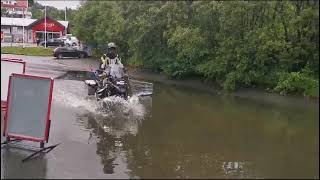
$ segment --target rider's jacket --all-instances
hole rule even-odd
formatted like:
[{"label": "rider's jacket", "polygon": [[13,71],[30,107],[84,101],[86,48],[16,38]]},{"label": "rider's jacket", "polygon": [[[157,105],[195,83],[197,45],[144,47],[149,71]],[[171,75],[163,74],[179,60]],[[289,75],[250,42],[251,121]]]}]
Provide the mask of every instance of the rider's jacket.
[{"label": "rider's jacket", "polygon": [[123,65],[120,63],[114,63],[116,64],[112,64],[108,65],[110,66],[110,75],[115,78],[122,78],[124,74],[123,69]]},{"label": "rider's jacket", "polygon": [[[114,55],[110,53],[106,53],[108,54],[103,54],[103,56],[101,58],[100,69],[104,70],[106,74],[107,72],[108,76],[109,74],[114,77],[119,78],[123,77],[123,63],[122,65],[121,60],[118,55],[119,54]],[[116,65],[116,61],[118,62]]]},{"label": "rider's jacket", "polygon": [[118,55],[119,54],[111,56],[113,55],[111,54],[103,54],[103,56],[101,56],[101,61],[100,68],[103,69],[107,66],[106,65],[116,64],[115,63],[117,60],[118,62],[118,63],[122,64],[121,61],[121,60]]}]

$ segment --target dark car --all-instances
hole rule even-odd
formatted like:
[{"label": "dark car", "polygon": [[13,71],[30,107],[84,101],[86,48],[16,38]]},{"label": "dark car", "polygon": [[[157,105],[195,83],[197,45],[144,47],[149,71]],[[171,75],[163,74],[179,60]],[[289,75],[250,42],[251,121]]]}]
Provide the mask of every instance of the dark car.
[{"label": "dark car", "polygon": [[47,46],[45,47],[51,46],[55,46],[55,47],[59,46],[60,47],[64,46],[65,43],[64,42],[62,39],[49,39],[46,43],[45,45],[45,41],[43,41],[39,44],[42,46]]},{"label": "dark car", "polygon": [[64,57],[76,57],[81,58],[88,57],[88,53],[86,51],[77,49],[78,48],[62,47],[58,47],[56,48],[55,48],[53,52],[53,56],[59,59],[63,58]]}]

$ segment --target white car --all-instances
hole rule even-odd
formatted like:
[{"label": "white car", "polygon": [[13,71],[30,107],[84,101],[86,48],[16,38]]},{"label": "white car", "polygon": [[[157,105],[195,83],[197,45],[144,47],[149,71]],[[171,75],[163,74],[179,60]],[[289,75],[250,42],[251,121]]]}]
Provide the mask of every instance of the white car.
[{"label": "white car", "polygon": [[72,36],[73,37],[68,38],[63,42],[65,42],[65,46],[67,47],[74,46],[78,46],[78,39],[76,37]]}]

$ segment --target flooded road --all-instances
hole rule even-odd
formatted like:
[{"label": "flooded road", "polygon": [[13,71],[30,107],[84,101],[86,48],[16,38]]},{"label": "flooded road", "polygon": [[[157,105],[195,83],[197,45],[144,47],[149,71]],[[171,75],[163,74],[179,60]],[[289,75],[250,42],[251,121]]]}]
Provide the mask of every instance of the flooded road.
[{"label": "flooded road", "polygon": [[[317,102],[309,102],[301,98],[272,97],[267,101],[211,94],[196,90],[157,83],[148,83],[135,80],[131,81],[135,93],[153,91],[152,97],[138,97],[133,95],[128,102],[117,98],[111,98],[104,100],[108,105],[106,111],[101,111],[100,104],[86,95],[87,89],[82,80],[89,74],[84,72],[77,72],[75,68],[73,72],[56,72],[52,113],[52,128],[50,134],[50,144],[63,143],[48,154],[26,163],[21,163],[21,159],[28,154],[24,151],[8,148],[1,148],[1,178],[319,178],[319,106]],[[57,69],[60,65],[51,65]],[[38,69],[35,64],[33,71]]]}]

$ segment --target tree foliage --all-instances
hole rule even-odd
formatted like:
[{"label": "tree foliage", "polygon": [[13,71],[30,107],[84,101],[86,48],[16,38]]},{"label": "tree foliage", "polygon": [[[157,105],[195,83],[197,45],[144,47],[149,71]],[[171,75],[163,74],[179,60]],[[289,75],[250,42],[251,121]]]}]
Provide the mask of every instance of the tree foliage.
[{"label": "tree foliage", "polygon": [[[296,82],[293,77],[300,76],[301,86],[308,81],[308,87],[318,87],[319,69],[319,1],[315,0],[281,1],[194,1],[187,1],[85,1],[75,15],[72,22],[74,26],[73,32],[83,41],[93,45],[102,52],[107,42],[114,41],[119,45],[121,54],[128,63],[156,71],[161,71],[175,78],[183,78],[189,76],[198,76],[208,80],[217,81],[225,90],[233,90],[242,86],[260,86],[273,89],[280,92],[300,91],[298,85],[289,86],[283,84]],[[307,89],[306,94],[311,95]]]},{"label": "tree foliage", "polygon": [[[29,3],[30,11],[32,14],[32,18],[37,19],[39,19],[44,18],[45,14],[44,11],[45,7],[42,5],[32,0],[31,1],[29,0]],[[57,20],[65,20],[65,10],[58,9],[54,7],[50,6],[47,6],[46,9],[47,16],[51,17]],[[68,21],[72,21],[72,19],[76,11],[69,8],[67,8],[67,19]]]}]

